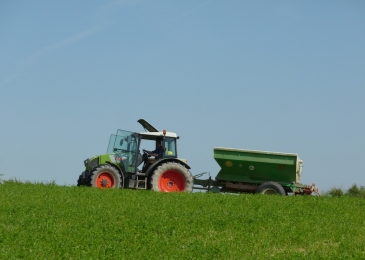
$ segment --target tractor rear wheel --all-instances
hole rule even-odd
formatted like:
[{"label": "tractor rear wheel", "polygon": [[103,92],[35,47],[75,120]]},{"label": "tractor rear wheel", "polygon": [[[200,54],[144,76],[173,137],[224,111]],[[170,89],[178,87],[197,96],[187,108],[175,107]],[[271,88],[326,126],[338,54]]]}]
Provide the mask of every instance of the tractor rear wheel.
[{"label": "tractor rear wheel", "polygon": [[160,165],[154,172],[151,178],[151,186],[154,191],[163,192],[191,192],[193,188],[193,179],[191,174],[186,167],[178,163],[174,162],[168,162]]},{"label": "tractor rear wheel", "polygon": [[122,187],[122,180],[121,176],[119,172],[116,168],[112,166],[107,164],[97,166],[93,171],[92,169],[90,180],[90,186],[91,186],[99,188],[118,188]]},{"label": "tractor rear wheel", "polygon": [[283,187],[279,184],[275,182],[270,181],[261,184],[256,191],[256,193],[260,194],[271,195],[280,195],[285,196],[286,194],[286,193]]}]

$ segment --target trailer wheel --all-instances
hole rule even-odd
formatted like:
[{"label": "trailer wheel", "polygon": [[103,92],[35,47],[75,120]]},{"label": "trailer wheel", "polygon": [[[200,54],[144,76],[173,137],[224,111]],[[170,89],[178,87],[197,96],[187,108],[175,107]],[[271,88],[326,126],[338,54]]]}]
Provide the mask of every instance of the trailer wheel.
[{"label": "trailer wheel", "polygon": [[256,191],[256,193],[260,194],[271,195],[280,195],[285,196],[286,194],[286,193],[283,187],[279,184],[278,183],[269,181],[261,184]]},{"label": "trailer wheel", "polygon": [[90,185],[94,187],[101,188],[119,188],[122,186],[122,182],[120,174],[118,170],[112,166],[107,164],[103,164],[105,165],[100,165],[95,168],[90,174],[91,175],[90,180]]},{"label": "trailer wheel", "polygon": [[193,179],[191,173],[182,165],[178,163],[174,162],[167,162],[159,166],[154,172],[151,178],[151,184],[152,190],[160,192],[191,192],[193,188]]}]

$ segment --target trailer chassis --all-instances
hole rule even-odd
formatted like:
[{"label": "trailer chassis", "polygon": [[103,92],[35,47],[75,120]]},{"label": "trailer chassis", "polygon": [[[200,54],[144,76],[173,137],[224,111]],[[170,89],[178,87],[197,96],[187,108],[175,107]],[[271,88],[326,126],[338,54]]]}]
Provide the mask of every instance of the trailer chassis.
[{"label": "trailer chassis", "polygon": [[[240,182],[220,181],[212,179],[208,171],[200,174],[193,176],[193,180],[194,184],[193,189],[200,190],[204,190],[217,193],[224,192],[230,192],[235,193],[239,192],[250,193],[256,193],[260,185],[266,182],[248,183],[244,182]],[[283,187],[287,195],[291,192],[294,196],[303,195],[310,195],[314,193],[320,196],[319,190],[314,182],[312,185],[308,185],[297,183],[288,183],[290,184],[277,183]],[[198,179],[208,173],[210,178],[206,179]]]}]

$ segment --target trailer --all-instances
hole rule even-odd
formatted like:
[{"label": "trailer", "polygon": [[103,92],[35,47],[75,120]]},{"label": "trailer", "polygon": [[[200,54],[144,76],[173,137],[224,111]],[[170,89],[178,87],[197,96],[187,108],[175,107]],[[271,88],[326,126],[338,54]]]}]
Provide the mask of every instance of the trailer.
[{"label": "trailer", "polygon": [[199,179],[205,173],[194,176],[193,180],[194,184],[193,189],[210,191],[215,192],[236,192],[255,193],[273,195],[310,195],[313,193],[320,195],[318,189],[314,183],[310,185],[301,184],[300,180],[302,172],[303,161],[299,159],[297,154],[238,149],[219,147],[214,147],[214,158],[221,168],[214,180],[210,177],[207,179]]}]

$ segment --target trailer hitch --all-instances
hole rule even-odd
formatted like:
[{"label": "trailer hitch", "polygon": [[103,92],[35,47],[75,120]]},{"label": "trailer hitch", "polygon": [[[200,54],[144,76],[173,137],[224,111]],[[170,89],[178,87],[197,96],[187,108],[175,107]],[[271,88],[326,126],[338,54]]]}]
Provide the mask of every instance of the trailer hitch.
[{"label": "trailer hitch", "polygon": [[[212,179],[209,172],[204,172],[193,176],[194,185],[200,185],[198,186],[193,186],[193,189],[203,190],[215,192],[220,192],[220,190],[218,182]],[[209,177],[208,179],[203,180],[198,178],[208,173]],[[199,187],[200,186],[202,187]]]}]

